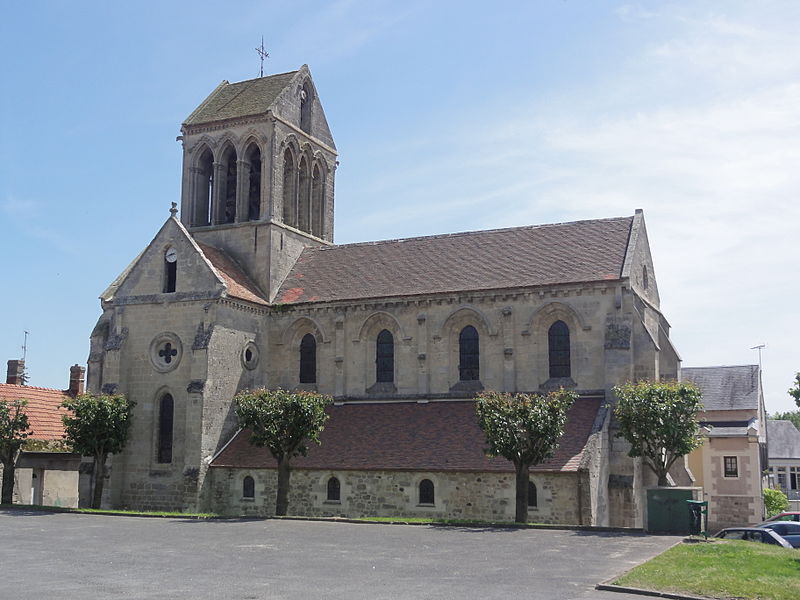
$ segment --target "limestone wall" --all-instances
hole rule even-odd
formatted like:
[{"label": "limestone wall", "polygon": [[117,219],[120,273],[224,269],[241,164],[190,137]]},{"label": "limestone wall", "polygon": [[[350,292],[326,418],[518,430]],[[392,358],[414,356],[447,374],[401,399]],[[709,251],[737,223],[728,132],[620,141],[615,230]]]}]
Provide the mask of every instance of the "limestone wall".
[{"label": "limestone wall", "polygon": [[[374,517],[470,519],[492,521],[513,521],[515,509],[515,474],[432,472],[359,471],[338,471],[294,470],[291,475],[289,499],[289,514],[307,516]],[[227,468],[212,468],[210,477],[213,481],[212,511],[231,516],[269,516],[274,514],[278,472],[270,469],[251,470]],[[529,521],[534,522],[570,524],[581,524],[580,505],[584,524],[591,524],[592,518],[588,498],[588,478],[585,472],[573,473],[535,473],[530,476],[537,489],[537,507],[529,507]],[[418,485],[424,478],[434,482],[435,500],[433,505],[419,505]],[[327,501],[327,482],[332,477],[339,478],[341,489],[340,502]],[[255,480],[255,498],[243,499],[243,481],[248,475]],[[583,496],[580,503],[577,497],[580,486]]]}]

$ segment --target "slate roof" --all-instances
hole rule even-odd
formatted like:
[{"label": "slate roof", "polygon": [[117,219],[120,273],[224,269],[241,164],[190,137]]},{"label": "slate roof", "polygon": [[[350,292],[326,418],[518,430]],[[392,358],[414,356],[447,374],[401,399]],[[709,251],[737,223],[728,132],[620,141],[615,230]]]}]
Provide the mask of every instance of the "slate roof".
[{"label": "slate roof", "polygon": [[184,121],[184,125],[193,125],[240,117],[262,114],[269,110],[275,100],[296,74],[297,70],[287,73],[277,74],[235,83],[223,81],[195,111]]},{"label": "slate roof", "polygon": [[220,275],[227,286],[228,296],[245,300],[258,304],[267,305],[268,301],[258,287],[235,261],[223,251],[211,246],[197,242],[198,246]]},{"label": "slate roof", "polygon": [[785,420],[767,420],[768,447],[768,455],[770,459],[789,458],[800,459],[800,432],[791,421]]},{"label": "slate roof", "polygon": [[[402,402],[352,403],[329,407],[330,418],[321,435],[321,445],[312,445],[307,456],[292,459],[292,469],[343,470],[514,472],[513,464],[502,458],[489,458],[484,454],[485,438],[477,423],[473,401],[433,401],[428,403]],[[580,464],[584,449],[602,400],[597,398],[580,398],[571,408],[566,426],[566,432],[554,457],[545,463],[532,467],[531,471],[576,471]],[[276,462],[266,449],[254,447],[249,442],[249,430],[241,430],[211,463],[211,467],[232,467],[248,469],[276,468]]]},{"label": "slate roof", "polygon": [[279,291],[275,301],[279,303],[293,303],[501,289],[571,283],[619,280],[622,273],[633,217],[623,217],[432,236],[304,249]]},{"label": "slate roof", "polygon": [[12,401],[16,399],[24,399],[28,401],[25,411],[28,417],[29,425],[32,432],[28,439],[41,440],[62,440],[64,432],[64,428],[61,419],[62,415],[66,414],[66,410],[60,407],[64,400],[72,398],[66,391],[47,388],[6,384],[0,384],[0,400]]},{"label": "slate roof", "polygon": [[706,411],[727,410],[759,410],[759,365],[744,365],[742,366],[688,367],[681,369],[682,378],[696,384],[702,390],[702,401]]}]

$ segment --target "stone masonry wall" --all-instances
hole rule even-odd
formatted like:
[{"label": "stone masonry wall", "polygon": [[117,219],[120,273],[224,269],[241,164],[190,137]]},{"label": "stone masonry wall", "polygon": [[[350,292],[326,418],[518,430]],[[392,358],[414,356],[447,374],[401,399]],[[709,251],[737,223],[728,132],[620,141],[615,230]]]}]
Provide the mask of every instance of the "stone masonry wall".
[{"label": "stone masonry wall", "polygon": [[[492,521],[513,521],[515,509],[515,479],[513,474],[369,471],[339,471],[294,470],[291,475],[289,499],[289,514],[322,517],[374,517],[470,519]],[[211,478],[213,482],[212,510],[227,516],[269,516],[274,514],[278,472],[274,470],[251,470],[227,468],[211,468]],[[586,473],[534,473],[531,478],[537,488],[538,506],[529,508],[529,520],[533,522],[571,524],[581,523],[578,513],[578,476],[582,478],[583,496],[580,503],[583,510],[583,523],[591,524],[591,511],[587,498],[588,481]],[[424,478],[434,482],[435,496],[433,505],[419,505],[418,485]],[[341,487],[340,502],[327,501],[327,481],[334,476],[339,479]],[[255,498],[243,498],[243,479],[250,475],[255,481]]]}]

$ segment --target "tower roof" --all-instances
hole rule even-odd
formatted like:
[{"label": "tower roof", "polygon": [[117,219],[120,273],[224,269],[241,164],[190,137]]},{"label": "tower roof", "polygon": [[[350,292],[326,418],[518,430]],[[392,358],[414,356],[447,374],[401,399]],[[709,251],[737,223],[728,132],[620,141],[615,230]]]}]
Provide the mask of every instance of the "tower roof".
[{"label": "tower roof", "polygon": [[284,90],[299,71],[294,71],[285,73],[272,75],[234,83],[223,80],[220,84],[184,121],[184,125],[194,125],[247,116],[262,114],[269,110],[280,93]]}]

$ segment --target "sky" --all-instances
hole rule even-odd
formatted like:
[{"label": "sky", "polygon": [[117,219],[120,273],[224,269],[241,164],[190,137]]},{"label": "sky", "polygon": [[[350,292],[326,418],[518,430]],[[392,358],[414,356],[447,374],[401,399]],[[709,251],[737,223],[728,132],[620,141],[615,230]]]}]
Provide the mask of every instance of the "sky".
[{"label": "sky", "polygon": [[684,366],[756,364],[761,343],[766,403],[770,412],[796,409],[787,392],[800,365],[797,336],[800,323],[798,225],[800,217],[800,1],[636,2],[549,0],[514,2],[340,0],[336,1],[108,2],[44,1],[7,3],[0,24],[0,241],[4,271],[0,308],[0,360],[18,359],[28,330],[27,364],[31,385],[65,389],[70,365],[87,363],[89,335],[100,313],[99,295],[153,237],[180,196],[180,124],[221,80],[236,81],[258,77],[261,36],[270,55],[264,72],[280,74],[308,63],[340,153],[336,181],[335,242],[341,243],[628,215],[644,210],[663,310]]}]

